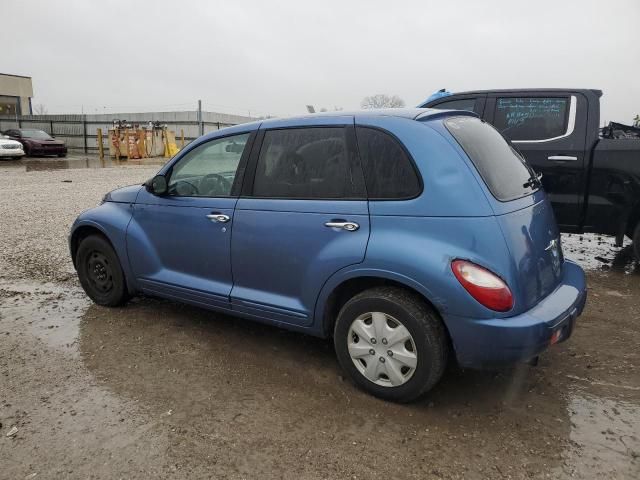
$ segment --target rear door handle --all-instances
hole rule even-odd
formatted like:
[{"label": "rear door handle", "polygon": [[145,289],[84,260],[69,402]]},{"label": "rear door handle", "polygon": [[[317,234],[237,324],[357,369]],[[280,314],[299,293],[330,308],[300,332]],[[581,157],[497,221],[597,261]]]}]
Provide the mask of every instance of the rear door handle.
[{"label": "rear door handle", "polygon": [[359,229],[359,224],[355,223],[356,222],[340,221],[330,221],[323,224],[327,227],[332,228],[337,228],[349,231],[355,231]]},{"label": "rear door handle", "polygon": [[213,222],[224,223],[228,222],[231,219],[228,215],[216,213],[212,213],[205,216]]},{"label": "rear door handle", "polygon": [[559,155],[553,155],[555,156],[550,156],[549,155],[548,160],[553,161],[577,161],[579,157],[575,156]]}]

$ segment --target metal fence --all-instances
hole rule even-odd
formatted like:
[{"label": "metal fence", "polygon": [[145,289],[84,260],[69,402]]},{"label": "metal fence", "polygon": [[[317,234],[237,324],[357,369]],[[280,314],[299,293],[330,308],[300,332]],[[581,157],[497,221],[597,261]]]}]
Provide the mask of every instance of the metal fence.
[{"label": "metal fence", "polygon": [[16,128],[30,128],[42,130],[66,143],[67,147],[72,150],[81,150],[86,153],[97,152],[97,129],[102,128],[104,148],[108,151],[108,129],[113,127],[113,120],[126,120],[127,123],[145,125],[150,121],[157,122],[168,126],[169,130],[174,130],[178,141],[183,130],[186,143],[198,138],[202,132],[206,133],[230,126],[255,120],[249,117],[212,112],[185,111],[177,112],[121,113],[109,114],[84,114],[0,116],[0,131]]}]

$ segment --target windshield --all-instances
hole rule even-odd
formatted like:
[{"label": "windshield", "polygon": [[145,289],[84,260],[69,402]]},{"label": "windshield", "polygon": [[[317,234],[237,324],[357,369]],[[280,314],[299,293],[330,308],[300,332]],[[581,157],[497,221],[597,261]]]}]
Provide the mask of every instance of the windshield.
[{"label": "windshield", "polygon": [[26,138],[40,139],[43,140],[52,139],[52,137],[45,132],[41,130],[29,129],[25,129],[21,130],[22,137]]},{"label": "windshield", "polygon": [[530,194],[539,189],[540,185],[535,173],[520,154],[516,152],[498,131],[489,124],[475,117],[451,117],[444,122],[447,129],[454,137],[472,161],[487,186],[495,198],[501,201],[510,201]]}]

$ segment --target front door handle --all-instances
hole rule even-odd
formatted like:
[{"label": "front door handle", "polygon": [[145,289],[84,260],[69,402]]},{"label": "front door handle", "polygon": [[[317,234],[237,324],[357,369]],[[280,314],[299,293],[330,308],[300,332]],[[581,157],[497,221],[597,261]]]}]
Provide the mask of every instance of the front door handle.
[{"label": "front door handle", "polygon": [[575,156],[559,155],[553,155],[555,156],[550,156],[549,155],[548,160],[553,161],[577,161],[579,157]]},{"label": "front door handle", "polygon": [[358,224],[354,222],[342,221],[330,221],[323,224],[327,227],[332,228],[338,228],[349,231],[355,231],[359,229],[359,224]]},{"label": "front door handle", "polygon": [[228,222],[231,219],[228,215],[216,213],[212,213],[205,216],[213,222],[224,223]]}]

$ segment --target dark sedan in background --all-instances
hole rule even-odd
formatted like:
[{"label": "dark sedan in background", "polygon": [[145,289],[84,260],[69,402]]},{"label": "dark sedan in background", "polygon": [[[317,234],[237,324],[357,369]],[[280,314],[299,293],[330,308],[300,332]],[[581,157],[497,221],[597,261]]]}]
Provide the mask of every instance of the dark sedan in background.
[{"label": "dark sedan in background", "polygon": [[44,155],[56,155],[60,157],[65,157],[67,153],[67,148],[64,142],[55,139],[42,130],[34,129],[9,129],[3,133],[10,138],[19,142],[23,145],[25,154],[29,156]]}]

